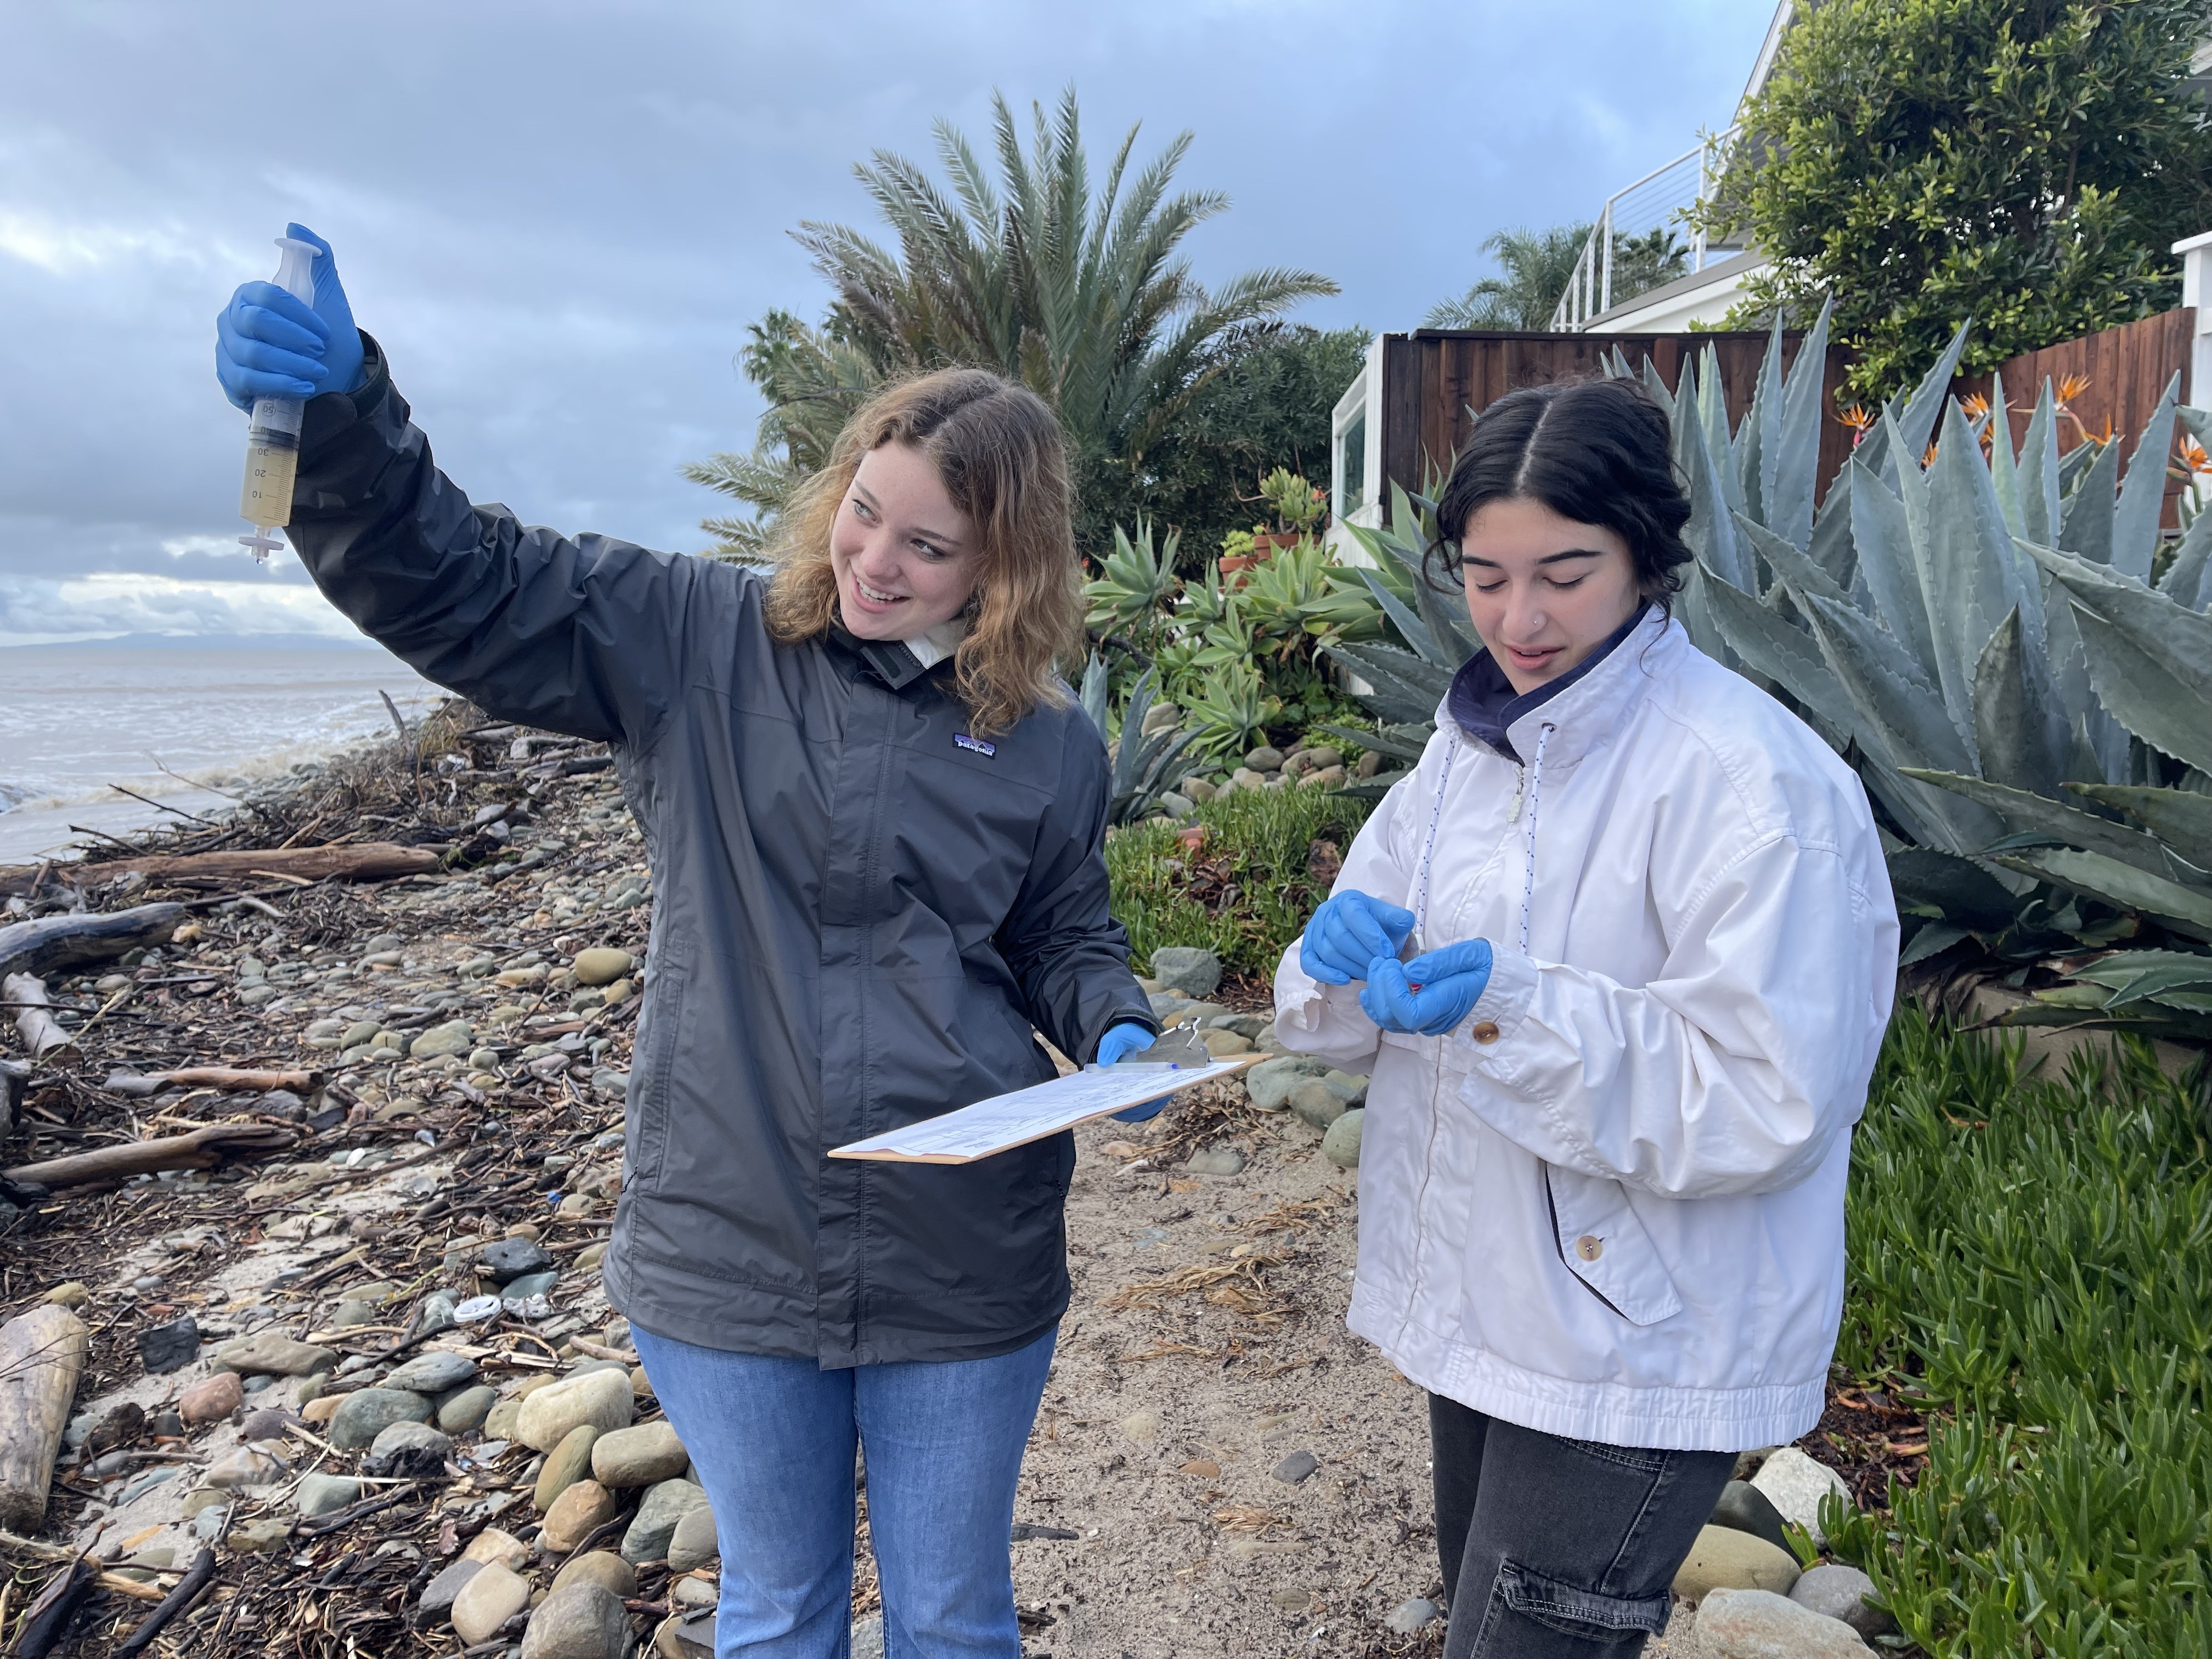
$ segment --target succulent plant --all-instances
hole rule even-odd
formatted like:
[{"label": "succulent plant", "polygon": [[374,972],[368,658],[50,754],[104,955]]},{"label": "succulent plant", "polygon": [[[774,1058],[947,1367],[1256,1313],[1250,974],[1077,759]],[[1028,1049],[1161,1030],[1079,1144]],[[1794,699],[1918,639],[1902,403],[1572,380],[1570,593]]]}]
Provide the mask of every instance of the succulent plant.
[{"label": "succulent plant", "polygon": [[2015,1012],[2015,1024],[2083,1020],[2212,1036],[2212,958],[2188,947],[2212,938],[2212,517],[2197,514],[2161,571],[2160,514],[2177,417],[2202,431],[2203,412],[2178,410],[2171,387],[2138,441],[2123,483],[2118,442],[2086,443],[2061,457],[2056,395],[2046,382],[2018,453],[2003,417],[1975,418],[1945,393],[1966,337],[1964,326],[1917,390],[1882,410],[1815,513],[1813,502],[1826,312],[1784,377],[1778,325],[1748,416],[1731,432],[1711,353],[1670,395],[1646,367],[1645,380],[1668,407],[1693,512],[1686,533],[1698,559],[1679,611],[1700,647],[1776,690],[1855,764],[1900,845],[1889,861],[1900,908],[1917,921],[1905,959],[1922,961],[1969,941],[2020,963],[2131,940],[2153,945],[2075,964],[2072,979]]},{"label": "succulent plant", "polygon": [[1373,561],[1373,568],[1358,567],[1351,572],[1364,582],[1386,622],[1407,644],[1337,641],[1326,648],[1328,655],[1365,685],[1358,698],[1377,720],[1380,730],[1373,732],[1333,726],[1324,729],[1340,739],[1400,763],[1400,770],[1382,774],[1349,792],[1377,799],[1417,761],[1434,730],[1434,714],[1457,670],[1480,646],[1456,597],[1433,586],[1424,574],[1425,552],[1437,534],[1434,501],[1411,494],[1392,482],[1389,524],[1382,529],[1346,526]]},{"label": "succulent plant", "polygon": [[1156,811],[1160,796],[1172,789],[1182,756],[1193,741],[1193,734],[1170,728],[1148,733],[1144,729],[1146,717],[1154,706],[1156,672],[1148,667],[1135,682],[1122,708],[1120,741],[1115,742],[1109,724],[1109,674],[1104,661],[1095,653],[1089,659],[1079,696],[1082,706],[1111,750],[1109,824],[1117,825],[1139,820]]}]

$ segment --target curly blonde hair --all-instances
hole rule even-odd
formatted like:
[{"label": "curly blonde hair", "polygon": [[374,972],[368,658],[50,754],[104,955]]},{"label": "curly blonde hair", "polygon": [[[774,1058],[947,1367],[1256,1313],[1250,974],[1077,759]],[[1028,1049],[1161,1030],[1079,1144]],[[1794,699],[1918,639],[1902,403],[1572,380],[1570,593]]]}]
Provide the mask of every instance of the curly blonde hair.
[{"label": "curly blonde hair", "polygon": [[839,594],[830,549],[837,514],[865,454],[890,441],[911,446],[932,460],[952,503],[974,526],[979,544],[975,589],[969,605],[969,631],[956,653],[956,685],[976,736],[1003,731],[1039,705],[1064,706],[1072,700],[1055,668],[1082,636],[1081,573],[1072,535],[1069,472],[1061,428],[1049,407],[1032,392],[988,371],[957,368],[899,380],[870,398],[844,427],[825,465],[797,489],[785,513],[765,611],[770,635],[786,645],[817,638],[839,619]]}]

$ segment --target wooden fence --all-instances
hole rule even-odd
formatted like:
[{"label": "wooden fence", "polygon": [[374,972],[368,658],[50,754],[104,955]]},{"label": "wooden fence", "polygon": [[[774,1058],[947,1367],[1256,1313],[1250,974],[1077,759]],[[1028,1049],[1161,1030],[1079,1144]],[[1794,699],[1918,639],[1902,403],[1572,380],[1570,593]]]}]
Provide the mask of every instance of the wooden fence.
[{"label": "wooden fence", "polygon": [[[2023,440],[2045,378],[2058,388],[2075,380],[2081,386],[2066,403],[2068,417],[2059,421],[2059,448],[2064,453],[2088,438],[2123,437],[2124,461],[2176,374],[2184,376],[2183,397],[2212,398],[2212,389],[2191,389],[2185,381],[2195,329],[2195,309],[2183,307],[2015,356],[1999,366],[2015,449]],[[1990,396],[1993,377],[1987,373],[1958,377],[1951,389],[1955,395]],[[2176,527],[2175,502],[2183,485],[2179,477],[2168,477],[2163,520],[2167,528]]]},{"label": "wooden fence", "polygon": [[[1382,477],[1417,491],[1444,468],[1471,433],[1474,417],[1507,392],[1522,386],[1596,375],[1616,347],[1636,369],[1648,357],[1670,390],[1679,386],[1683,362],[1711,348],[1717,355],[1731,422],[1747,413],[1769,337],[1755,331],[1616,335],[1423,330],[1383,337],[1380,412]],[[2195,313],[2185,307],[2019,356],[2000,366],[2017,446],[2045,378],[2081,377],[2087,384],[2069,402],[2072,420],[2062,422],[2061,450],[2108,431],[2139,434],[2175,371],[2186,371]],[[1851,356],[1835,346],[1826,365],[1818,489],[1822,496],[1850,453],[1856,434],[1837,414]],[[1960,376],[1952,392],[1989,396],[1990,375]],[[1803,336],[1784,334],[1784,367],[1793,366]],[[2169,481],[2168,526],[2179,481]]]},{"label": "wooden fence", "polygon": [[[1547,333],[1425,330],[1383,337],[1381,407],[1382,477],[1416,490],[1445,467],[1471,433],[1474,417],[1507,392],[1524,386],[1596,376],[1616,348],[1638,371],[1648,357],[1671,391],[1680,386],[1682,364],[1710,348],[1716,353],[1731,422],[1748,413],[1770,336],[1759,331],[1643,334]],[[1832,415],[1823,422],[1819,468],[1823,488],[1850,453],[1854,433],[1832,415],[1850,359],[1838,349],[1832,349],[1824,381],[1824,406]],[[1784,334],[1784,368],[1794,365],[1803,336]]]}]

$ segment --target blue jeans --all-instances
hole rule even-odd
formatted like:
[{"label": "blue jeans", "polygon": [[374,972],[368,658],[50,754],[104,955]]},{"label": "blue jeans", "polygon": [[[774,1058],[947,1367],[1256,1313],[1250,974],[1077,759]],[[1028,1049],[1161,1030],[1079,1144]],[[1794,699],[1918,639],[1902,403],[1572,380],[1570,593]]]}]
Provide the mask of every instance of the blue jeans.
[{"label": "blue jeans", "polygon": [[848,1659],[855,1519],[855,1439],[866,1454],[871,1537],[883,1594],[885,1659],[1020,1659],[1020,1644],[1011,1571],[1010,1538],[1019,1468],[1053,1356],[1057,1328],[1014,1352],[978,1360],[890,1363],[824,1371],[814,1361],[750,1355],[697,1346],[633,1328],[632,1334],[659,1402],[691,1456],[713,1506],[721,1559],[716,1659]]}]

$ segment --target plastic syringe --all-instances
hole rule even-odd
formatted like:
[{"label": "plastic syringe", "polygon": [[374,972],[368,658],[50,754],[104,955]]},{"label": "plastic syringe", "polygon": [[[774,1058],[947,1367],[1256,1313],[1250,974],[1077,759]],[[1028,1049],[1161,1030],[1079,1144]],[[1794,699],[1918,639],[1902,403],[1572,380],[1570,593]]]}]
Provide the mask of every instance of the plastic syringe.
[{"label": "plastic syringe", "polygon": [[[296,476],[299,441],[304,416],[305,400],[264,397],[255,399],[251,413],[248,446],[240,513],[255,528],[254,534],[239,538],[260,562],[281,546],[273,532],[289,524]],[[313,262],[316,250],[312,244],[289,238],[278,238],[276,245],[283,251],[274,283],[311,307],[313,300]]]}]

